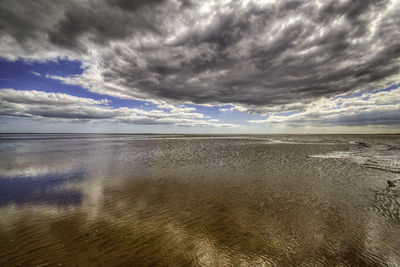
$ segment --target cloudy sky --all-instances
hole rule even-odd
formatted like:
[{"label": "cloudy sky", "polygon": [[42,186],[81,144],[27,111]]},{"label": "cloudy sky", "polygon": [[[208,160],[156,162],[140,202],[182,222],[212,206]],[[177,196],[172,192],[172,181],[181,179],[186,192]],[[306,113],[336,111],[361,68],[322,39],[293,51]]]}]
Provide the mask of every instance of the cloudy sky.
[{"label": "cloudy sky", "polygon": [[349,133],[400,132],[400,0],[230,0],[51,0],[1,0],[0,5],[0,132],[124,132],[253,133]]}]

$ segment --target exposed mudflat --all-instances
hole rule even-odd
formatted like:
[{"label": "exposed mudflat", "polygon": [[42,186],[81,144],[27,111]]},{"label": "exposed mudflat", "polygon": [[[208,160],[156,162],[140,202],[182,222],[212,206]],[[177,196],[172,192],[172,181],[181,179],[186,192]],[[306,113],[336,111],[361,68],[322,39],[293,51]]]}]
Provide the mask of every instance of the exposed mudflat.
[{"label": "exposed mudflat", "polygon": [[245,135],[231,136],[159,135],[0,135],[0,266],[47,266],[61,265],[97,266],[101,265],[174,266],[188,265],[203,266],[366,266],[400,266],[400,184],[399,180],[400,136],[390,135]]}]

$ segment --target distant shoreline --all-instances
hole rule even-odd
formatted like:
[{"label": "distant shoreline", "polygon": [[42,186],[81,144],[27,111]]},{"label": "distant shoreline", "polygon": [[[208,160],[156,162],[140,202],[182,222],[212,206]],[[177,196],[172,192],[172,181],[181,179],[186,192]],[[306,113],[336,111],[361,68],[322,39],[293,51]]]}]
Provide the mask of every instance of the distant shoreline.
[{"label": "distant shoreline", "polygon": [[12,134],[19,135],[122,135],[120,136],[135,135],[139,136],[150,135],[181,136],[202,136],[200,137],[207,136],[247,136],[251,135],[252,136],[262,136],[269,135],[273,136],[277,135],[296,136],[301,135],[308,136],[325,135],[329,136],[336,135],[400,135],[400,133],[311,133],[307,134],[301,133],[236,133],[238,134],[232,133],[218,133],[206,134],[198,133],[194,134],[190,133],[99,133],[61,133],[63,132],[57,133],[46,132],[41,133],[29,132],[0,132],[0,135],[14,135]]}]

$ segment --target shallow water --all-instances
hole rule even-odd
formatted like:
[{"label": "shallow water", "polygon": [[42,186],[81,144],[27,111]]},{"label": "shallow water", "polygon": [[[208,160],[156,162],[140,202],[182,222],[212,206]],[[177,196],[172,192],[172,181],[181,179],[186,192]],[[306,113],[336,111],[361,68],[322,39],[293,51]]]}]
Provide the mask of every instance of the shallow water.
[{"label": "shallow water", "polygon": [[106,265],[169,266],[191,265],[214,266],[320,266],[363,266],[367,265],[400,266],[400,187],[387,185],[398,178],[400,136],[314,135],[194,136],[112,135],[0,135],[0,266]]}]

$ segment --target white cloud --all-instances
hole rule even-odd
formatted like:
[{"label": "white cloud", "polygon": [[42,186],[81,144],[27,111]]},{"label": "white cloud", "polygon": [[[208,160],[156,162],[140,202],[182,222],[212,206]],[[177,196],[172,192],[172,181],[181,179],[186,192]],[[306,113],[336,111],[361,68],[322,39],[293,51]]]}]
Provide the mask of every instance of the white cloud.
[{"label": "white cloud", "polygon": [[162,103],[157,103],[160,109],[146,110],[135,108],[122,107],[116,108],[111,107],[109,101],[105,99],[101,100],[97,100],[69,95],[60,93],[51,93],[40,91],[28,90],[0,89],[0,115],[6,116],[27,117],[52,120],[73,121],[97,121],[104,120],[124,123],[169,125],[188,126],[227,127],[234,127],[237,125],[231,124],[218,123],[213,120],[206,119],[204,115],[200,113],[192,112],[196,109],[191,108],[169,105]]},{"label": "white cloud", "polygon": [[36,76],[42,76],[40,73],[33,71],[30,72]]},{"label": "white cloud", "polygon": [[288,115],[280,113],[271,113],[268,118],[261,120],[251,120],[252,123],[279,124],[312,125],[338,125],[349,126],[372,125],[377,125],[400,126],[400,87],[390,90],[385,90],[363,93],[356,96],[343,96],[327,98],[322,98],[310,103],[305,106],[304,110]]},{"label": "white cloud", "polygon": [[77,97],[62,93],[55,93],[51,92],[49,93],[41,91],[31,90],[24,90],[4,89],[0,89],[0,96],[1,104],[5,105],[7,103],[22,104],[33,105],[37,104],[50,105],[62,105],[60,106],[69,105],[105,105],[109,104],[109,100],[105,99],[100,100],[96,100],[88,98]]}]

